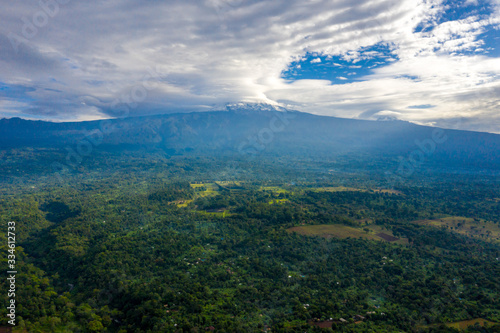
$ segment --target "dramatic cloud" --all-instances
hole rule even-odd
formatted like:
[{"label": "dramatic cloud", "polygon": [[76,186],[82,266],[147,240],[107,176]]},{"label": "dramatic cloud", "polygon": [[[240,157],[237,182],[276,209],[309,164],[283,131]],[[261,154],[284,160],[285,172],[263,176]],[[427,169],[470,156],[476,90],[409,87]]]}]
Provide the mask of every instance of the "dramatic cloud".
[{"label": "dramatic cloud", "polygon": [[311,113],[366,119],[399,119],[432,125],[495,132],[499,132],[500,54],[496,48],[499,44],[500,4],[499,0],[483,1],[404,0],[283,0],[263,1],[253,0],[155,1],[109,0],[105,1],[33,0],[9,3],[0,14],[0,116],[58,120],[85,120],[130,115],[206,110],[215,105],[238,101],[280,103]]}]

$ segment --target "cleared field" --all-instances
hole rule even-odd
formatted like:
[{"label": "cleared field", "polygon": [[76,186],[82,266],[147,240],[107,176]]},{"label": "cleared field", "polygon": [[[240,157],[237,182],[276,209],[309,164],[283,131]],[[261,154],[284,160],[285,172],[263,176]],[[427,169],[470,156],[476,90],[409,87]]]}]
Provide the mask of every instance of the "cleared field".
[{"label": "cleared field", "polygon": [[221,218],[224,218],[233,215],[226,210],[220,210],[222,211],[216,210],[212,211],[208,210],[204,211],[197,211],[198,215],[199,214],[210,216],[213,216]]},{"label": "cleared field", "polygon": [[422,220],[414,221],[413,223],[430,226],[438,228],[444,228],[450,231],[471,237],[478,238],[495,242],[500,242],[500,224],[482,220],[456,216],[451,217],[429,220]]},{"label": "cleared field", "polygon": [[232,192],[236,192],[240,191],[245,190],[245,187],[243,187],[243,183],[238,181],[216,181],[215,184],[221,188],[219,189],[228,190]]},{"label": "cleared field", "polygon": [[385,240],[386,241],[391,242],[399,240],[398,238],[388,234],[384,233],[380,232],[382,233],[378,233],[375,235]]},{"label": "cleared field", "polygon": [[340,186],[336,187],[320,187],[311,189],[312,191],[319,192],[344,192],[342,191],[349,192],[366,192],[385,193],[400,195],[404,195],[403,194],[402,192],[390,189],[364,189],[349,187]]},{"label": "cleared field", "polygon": [[201,192],[197,192],[197,196],[201,197],[212,196],[219,194],[218,192],[219,188],[217,184],[213,183],[204,183],[203,185],[206,189],[206,190]]},{"label": "cleared field", "polygon": [[369,240],[386,241],[402,244],[407,243],[407,239],[400,239],[394,236],[390,230],[386,230],[379,226],[371,226],[364,228],[359,228],[338,224],[331,225],[318,225],[298,226],[287,229],[288,232],[295,232],[302,235],[313,236],[318,236],[326,238],[337,238],[342,239],[349,238],[360,238]]},{"label": "cleared field", "polygon": [[362,191],[366,191],[366,190],[355,188],[349,187],[339,186],[337,187],[323,187],[313,188],[310,190],[317,192],[335,192],[348,191],[350,192],[355,191],[357,192]]},{"label": "cleared field", "polygon": [[340,238],[342,239],[350,237],[353,238],[361,238],[373,240],[381,240],[381,238],[374,235],[366,232],[361,229],[354,228],[349,226],[341,225],[312,225],[308,226],[303,226],[293,227],[286,230],[289,232],[295,232],[303,235],[312,236],[318,236],[326,238]]},{"label": "cleared field", "polygon": [[275,199],[273,200],[272,200],[268,202],[270,205],[275,204],[282,204],[290,201],[287,199]]},{"label": "cleared field", "polygon": [[288,191],[278,186],[261,186],[259,190],[264,191],[271,191],[276,194],[284,193],[288,193]]},{"label": "cleared field", "polygon": [[180,201],[176,203],[177,207],[181,208],[189,206],[187,205],[193,201],[194,200],[183,200],[185,201]]},{"label": "cleared field", "polygon": [[371,225],[373,223],[373,219],[367,218],[363,219],[359,219],[354,221],[358,224],[356,225],[360,226]]},{"label": "cleared field", "polygon": [[[487,324],[491,326],[492,325],[496,324],[497,323],[481,318],[477,318],[475,319],[467,320],[448,323],[444,323],[445,326],[461,330],[465,329],[476,324],[478,324],[482,327],[483,327]],[[434,324],[430,325],[420,326],[423,327],[428,328],[440,326],[442,324]]]},{"label": "cleared field", "polygon": [[228,187],[239,186],[237,187],[242,186],[242,183],[238,181],[216,181],[215,183],[218,185]]}]

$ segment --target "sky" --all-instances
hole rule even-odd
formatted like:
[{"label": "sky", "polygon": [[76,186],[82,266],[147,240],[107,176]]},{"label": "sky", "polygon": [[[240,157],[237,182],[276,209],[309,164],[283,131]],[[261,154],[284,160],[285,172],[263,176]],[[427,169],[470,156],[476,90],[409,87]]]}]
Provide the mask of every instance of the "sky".
[{"label": "sky", "polygon": [[4,2],[0,14],[0,117],[58,121],[80,121],[153,114],[210,110],[226,103],[251,102],[278,104],[288,108],[315,114],[359,119],[386,120],[398,119],[431,126],[500,133],[500,0],[196,0],[169,1],[137,0],[32,0],[16,1],[0,0]]}]

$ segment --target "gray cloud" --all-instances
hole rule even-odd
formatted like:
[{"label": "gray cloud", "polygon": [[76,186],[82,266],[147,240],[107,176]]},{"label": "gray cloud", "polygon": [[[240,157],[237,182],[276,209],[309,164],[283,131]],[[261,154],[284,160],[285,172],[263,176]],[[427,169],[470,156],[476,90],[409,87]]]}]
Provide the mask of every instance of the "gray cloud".
[{"label": "gray cloud", "polygon": [[[451,53],[477,48],[480,43],[476,38],[488,26],[499,25],[499,17],[478,18],[473,21],[453,21],[436,26],[430,33],[416,33],[414,28],[423,21],[432,23],[443,8],[440,0],[423,1],[407,0],[354,0],[328,1],[276,0],[272,1],[242,0],[170,1],[93,0],[85,1],[34,0],[10,3],[0,14],[0,81],[11,87],[24,87],[24,91],[1,95],[0,115],[65,120],[101,119],[119,114],[116,105],[126,106],[130,115],[206,109],[206,106],[242,100],[260,102],[286,101],[307,112],[322,114],[370,119],[379,112],[393,112],[405,120],[446,126],[448,120],[465,116],[464,128],[494,131],[499,98],[490,93],[499,87],[500,67],[498,59],[472,55],[466,56]],[[289,83],[279,77],[290,63],[303,57],[307,52],[326,55],[346,55],[350,58],[362,57],[356,51],[380,42],[391,44],[399,61],[374,71],[360,82],[336,86],[322,80],[304,80]],[[147,82],[152,89],[144,89],[144,81],[152,69],[156,72]],[[433,108],[408,108],[408,105],[437,105]],[[136,93],[136,100],[126,102],[127,96]],[[420,80],[408,80],[405,76],[417,76]],[[27,35],[31,23],[36,31]],[[54,5],[44,10],[40,3]]]}]

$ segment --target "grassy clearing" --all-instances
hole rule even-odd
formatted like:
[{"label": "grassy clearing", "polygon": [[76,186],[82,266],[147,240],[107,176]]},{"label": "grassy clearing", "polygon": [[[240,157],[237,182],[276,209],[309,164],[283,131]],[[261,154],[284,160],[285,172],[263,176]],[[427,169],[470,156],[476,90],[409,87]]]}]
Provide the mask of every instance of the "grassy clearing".
[{"label": "grassy clearing", "polygon": [[356,192],[363,191],[367,191],[362,189],[356,188],[340,186],[337,186],[339,187],[324,187],[312,188],[311,190],[315,192],[338,192],[347,191],[351,192],[356,191]]},{"label": "grassy clearing", "polygon": [[360,219],[353,221],[359,226],[363,226],[370,225],[374,222],[373,219],[367,218],[363,218],[365,219]]},{"label": "grassy clearing", "polygon": [[[200,191],[196,192],[196,196],[198,197],[202,197],[213,196],[220,194],[218,192],[219,188],[217,184],[215,183],[203,183],[205,184],[201,184],[204,188],[205,186],[205,191]],[[196,185],[201,185],[199,184],[191,184],[191,186]]]},{"label": "grassy clearing", "polygon": [[446,229],[450,231],[471,237],[478,238],[495,242],[500,242],[500,224],[480,219],[476,219],[456,216],[446,217],[438,219],[428,220],[423,220],[415,221],[416,224],[431,226],[433,227]]},{"label": "grassy clearing", "polygon": [[194,200],[183,200],[185,201],[180,201],[176,203],[177,207],[181,208],[186,207]]},{"label": "grassy clearing", "polygon": [[215,183],[220,186],[227,187],[238,187],[242,186],[242,183],[238,181],[216,181]]},{"label": "grassy clearing", "polygon": [[289,193],[290,192],[278,186],[262,186],[258,189],[261,191],[271,191],[275,194],[285,193]]},{"label": "grassy clearing", "polygon": [[286,230],[289,232],[296,232],[303,235],[312,236],[318,236],[326,238],[338,238],[342,239],[347,238],[361,238],[373,240],[382,240],[374,235],[370,233],[366,232],[361,229],[343,225],[311,225],[309,226],[303,226],[293,227]]},{"label": "grassy clearing", "polygon": [[216,181],[215,183],[219,188],[223,190],[227,190],[231,192],[237,192],[247,189],[242,185],[245,183],[238,181]]},{"label": "grassy clearing", "polygon": [[268,202],[270,205],[275,204],[283,204],[287,202],[289,202],[289,200],[287,199],[276,199],[272,200]]},{"label": "grassy clearing", "polygon": [[[475,318],[477,319],[466,320],[448,323],[444,323],[444,325],[448,327],[457,329],[462,330],[474,325],[479,324],[483,328],[486,324],[491,325],[493,325],[497,323],[481,318]],[[423,328],[428,328],[437,327],[441,325],[442,324],[434,324],[430,325],[420,326]]]},{"label": "grassy clearing", "polygon": [[226,210],[221,211],[223,212],[215,211],[217,212],[203,211],[197,211],[198,214],[214,217],[223,218],[225,218],[230,216],[233,215]]},{"label": "grassy clearing", "polygon": [[335,187],[319,187],[311,189],[312,191],[319,192],[367,192],[384,193],[400,195],[404,195],[403,194],[402,192],[390,189],[365,189],[350,187],[339,186]]},{"label": "grassy clearing", "polygon": [[302,235],[313,236],[318,236],[326,238],[337,238],[341,239],[350,238],[360,238],[369,240],[384,241],[388,241],[385,239],[398,239],[391,242],[402,244],[408,243],[406,239],[400,239],[395,237],[390,230],[386,230],[379,226],[371,226],[363,228],[359,228],[338,224],[334,224],[332,225],[318,225],[298,226],[287,229],[288,232],[295,232]]}]

